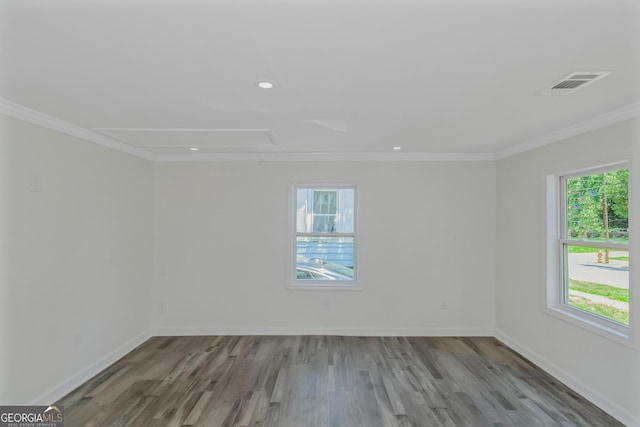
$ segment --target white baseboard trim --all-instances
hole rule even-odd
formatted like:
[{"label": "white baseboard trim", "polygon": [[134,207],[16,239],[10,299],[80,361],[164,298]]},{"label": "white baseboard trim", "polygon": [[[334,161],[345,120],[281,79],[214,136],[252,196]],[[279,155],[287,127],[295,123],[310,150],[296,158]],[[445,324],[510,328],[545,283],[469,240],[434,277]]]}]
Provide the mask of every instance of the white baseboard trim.
[{"label": "white baseboard trim", "polygon": [[147,329],[142,333],[126,342],[91,365],[53,387],[28,403],[28,405],[49,405],[57,401],[69,393],[133,350],[152,336],[151,331]]},{"label": "white baseboard trim", "polygon": [[510,348],[529,360],[561,382],[609,414],[628,427],[640,427],[640,420],[634,417],[618,405],[612,402],[604,396],[598,393],[556,365],[525,346],[524,346],[497,329],[494,333],[494,337]]},{"label": "white baseboard trim", "polygon": [[554,364],[502,332],[497,330],[481,328],[346,328],[325,327],[301,328],[283,327],[162,327],[144,331],[94,363],[66,380],[53,387],[28,403],[30,405],[48,405],[58,400],[133,350],[152,336],[203,336],[207,335],[218,336],[241,335],[311,335],[362,336],[405,336],[409,337],[482,336],[493,336],[590,401],[629,427],[640,427],[640,421],[618,405],[612,402]]},{"label": "white baseboard trim", "polygon": [[274,336],[285,335],[325,335],[348,336],[413,336],[417,337],[446,336],[494,336],[494,329],[472,328],[366,328],[359,327],[347,328],[325,327],[160,327],[151,331],[154,336],[203,336],[266,335]]}]

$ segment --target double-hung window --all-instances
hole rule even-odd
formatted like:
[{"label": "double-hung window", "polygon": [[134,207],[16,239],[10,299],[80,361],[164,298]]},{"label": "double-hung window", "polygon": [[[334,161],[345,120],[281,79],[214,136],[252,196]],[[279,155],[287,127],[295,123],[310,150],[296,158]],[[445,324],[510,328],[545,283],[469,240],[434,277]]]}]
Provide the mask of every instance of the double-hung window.
[{"label": "double-hung window", "polygon": [[629,268],[629,197],[628,170],[625,163],[612,166],[556,176],[556,235],[551,252],[556,259],[551,262],[558,267],[551,270],[548,287],[548,307],[591,326],[625,338],[629,336],[630,293]]},{"label": "double-hung window", "polygon": [[351,186],[321,186],[301,185],[293,187],[293,216],[294,220],[293,263],[293,286],[351,287],[356,285],[356,188]]}]

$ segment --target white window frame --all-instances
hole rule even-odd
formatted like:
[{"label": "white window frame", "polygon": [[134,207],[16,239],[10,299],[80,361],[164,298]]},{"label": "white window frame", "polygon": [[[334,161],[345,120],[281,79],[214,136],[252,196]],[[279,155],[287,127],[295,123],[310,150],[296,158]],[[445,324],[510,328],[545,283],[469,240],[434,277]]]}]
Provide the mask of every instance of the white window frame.
[{"label": "white window frame", "polygon": [[[635,303],[637,291],[635,285],[635,254],[633,248],[636,239],[630,239],[629,244],[586,242],[566,238],[566,179],[606,172],[619,169],[629,169],[629,194],[634,194],[632,188],[633,174],[630,161],[625,160],[564,172],[547,175],[547,225],[547,247],[546,255],[547,269],[546,292],[546,312],[561,319],[609,339],[631,347],[636,348],[637,342],[634,325],[637,308]],[[630,263],[630,280],[629,284],[630,298],[630,320],[628,326],[616,322],[571,306],[565,303],[565,294],[567,265],[564,250],[566,244],[574,244],[592,247],[619,248],[629,251]],[[635,200],[633,196],[629,202],[629,231],[635,230],[635,224],[633,220]]]},{"label": "white window frame", "polygon": [[[289,199],[289,228],[290,232],[289,241],[289,259],[287,273],[288,278],[287,283],[288,289],[294,290],[361,290],[359,279],[358,234],[359,196],[358,187],[356,184],[319,183],[294,183],[290,184]],[[354,263],[353,270],[354,275],[352,280],[317,280],[309,279],[301,280],[297,279],[296,269],[297,261],[297,238],[301,233],[297,232],[296,202],[297,192],[298,188],[324,190],[333,190],[350,189],[354,191],[354,211],[353,238],[353,259]],[[351,237],[351,232],[347,234]],[[333,233],[339,235],[342,233]]]}]

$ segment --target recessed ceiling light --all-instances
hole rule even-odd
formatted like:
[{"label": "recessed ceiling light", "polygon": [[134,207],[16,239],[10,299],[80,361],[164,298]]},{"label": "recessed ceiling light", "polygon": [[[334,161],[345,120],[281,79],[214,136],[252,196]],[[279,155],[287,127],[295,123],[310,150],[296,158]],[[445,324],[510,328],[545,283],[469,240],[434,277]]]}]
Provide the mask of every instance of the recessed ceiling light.
[{"label": "recessed ceiling light", "polygon": [[259,87],[263,89],[269,89],[273,88],[274,84],[272,82],[266,81],[260,81],[258,84]]},{"label": "recessed ceiling light", "polygon": [[191,151],[199,151],[199,148],[195,147],[191,147],[190,150]]},{"label": "recessed ceiling light", "polygon": [[398,151],[402,149],[402,147],[400,146],[395,146],[394,145],[393,150]]}]

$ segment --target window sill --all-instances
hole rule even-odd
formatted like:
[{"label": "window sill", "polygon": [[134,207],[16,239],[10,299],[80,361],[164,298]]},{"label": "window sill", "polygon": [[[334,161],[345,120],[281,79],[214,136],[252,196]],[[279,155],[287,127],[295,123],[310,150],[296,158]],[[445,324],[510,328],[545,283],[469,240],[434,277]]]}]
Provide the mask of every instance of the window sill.
[{"label": "window sill", "polygon": [[354,282],[347,284],[336,285],[330,284],[325,284],[316,282],[314,283],[293,283],[288,285],[288,290],[300,291],[298,290],[305,291],[361,291],[362,287],[356,282]]},{"label": "window sill", "polygon": [[634,342],[630,327],[627,328],[623,326],[618,327],[613,323],[589,314],[580,310],[564,306],[560,306],[546,307],[544,310],[547,314],[591,332],[609,340],[636,350],[638,350],[637,344]]}]

